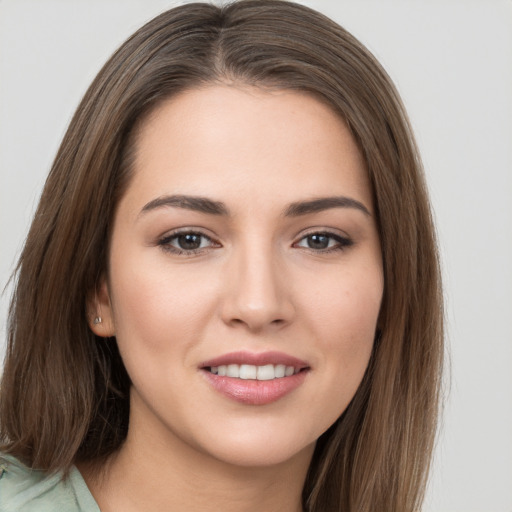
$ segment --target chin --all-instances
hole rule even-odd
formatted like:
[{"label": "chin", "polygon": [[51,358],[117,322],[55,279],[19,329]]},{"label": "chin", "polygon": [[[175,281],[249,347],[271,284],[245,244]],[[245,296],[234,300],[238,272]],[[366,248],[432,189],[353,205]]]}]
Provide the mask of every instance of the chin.
[{"label": "chin", "polygon": [[304,437],[304,431],[294,433],[290,428],[280,429],[264,429],[253,426],[238,430],[234,429],[228,430],[229,436],[225,437],[225,430],[209,438],[202,448],[217,460],[234,466],[250,468],[276,466],[280,465],[298,458],[311,458],[317,441],[315,436]]},{"label": "chin", "polygon": [[293,449],[290,447],[279,447],[271,446],[270,448],[268,443],[256,443],[250,447],[243,447],[236,445],[228,447],[224,450],[216,450],[216,459],[227,464],[243,468],[266,468],[274,466],[279,466],[303,457],[311,458],[315,447],[315,442],[307,446]]}]

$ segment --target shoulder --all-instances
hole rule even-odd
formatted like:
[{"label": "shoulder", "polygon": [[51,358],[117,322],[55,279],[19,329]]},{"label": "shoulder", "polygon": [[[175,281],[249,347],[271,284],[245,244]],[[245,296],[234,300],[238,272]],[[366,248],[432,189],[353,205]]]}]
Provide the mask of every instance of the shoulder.
[{"label": "shoulder", "polygon": [[28,468],[14,457],[0,453],[0,512],[100,512],[79,472],[73,467],[68,478],[64,479],[61,473],[50,474]]}]

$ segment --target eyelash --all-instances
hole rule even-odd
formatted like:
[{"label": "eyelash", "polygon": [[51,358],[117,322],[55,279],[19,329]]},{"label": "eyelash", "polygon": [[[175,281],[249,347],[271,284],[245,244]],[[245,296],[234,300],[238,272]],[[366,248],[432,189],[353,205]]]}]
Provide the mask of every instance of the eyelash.
[{"label": "eyelash", "polygon": [[335,241],[337,243],[333,246],[322,249],[316,249],[308,247],[303,247],[305,249],[310,251],[314,253],[322,254],[326,254],[334,252],[343,251],[352,246],[354,242],[350,238],[342,236],[341,235],[326,231],[314,231],[304,235],[298,242],[293,244],[294,247],[302,247],[298,245],[302,241],[314,236],[326,237],[327,238]]},{"label": "eyelash", "polygon": [[[177,255],[192,256],[199,255],[215,246],[220,247],[220,244],[216,243],[212,238],[199,231],[189,230],[185,230],[181,231],[177,231],[165,236],[159,240],[158,244],[163,250]],[[212,244],[207,247],[200,247],[196,249],[184,249],[172,246],[171,242],[183,236],[189,236],[191,235],[200,237],[210,242]]]},{"label": "eyelash", "polygon": [[[216,247],[221,246],[210,237],[199,231],[187,230],[170,233],[158,241],[158,245],[165,251],[176,255],[191,256],[195,256]],[[353,245],[353,241],[349,237],[344,237],[334,233],[325,231],[314,231],[305,235],[297,242],[293,244],[293,247],[302,248],[317,254],[326,254],[334,252],[343,251]],[[183,236],[193,236],[200,237],[204,240],[208,241],[211,245],[194,249],[184,249],[171,245],[172,242]],[[336,242],[334,246],[321,249],[316,249],[309,247],[300,246],[299,243],[313,236],[325,237]]]}]

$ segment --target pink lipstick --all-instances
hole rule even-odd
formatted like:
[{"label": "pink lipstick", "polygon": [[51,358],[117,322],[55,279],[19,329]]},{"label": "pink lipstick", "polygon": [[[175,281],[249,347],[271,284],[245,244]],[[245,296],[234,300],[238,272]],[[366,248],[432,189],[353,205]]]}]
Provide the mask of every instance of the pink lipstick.
[{"label": "pink lipstick", "polygon": [[290,393],[302,384],[310,367],[306,362],[283,353],[277,352],[254,353],[246,352],[234,352],[206,361],[200,365],[200,370],[215,390],[229,398],[241,403],[249,405],[265,405],[276,401]]}]

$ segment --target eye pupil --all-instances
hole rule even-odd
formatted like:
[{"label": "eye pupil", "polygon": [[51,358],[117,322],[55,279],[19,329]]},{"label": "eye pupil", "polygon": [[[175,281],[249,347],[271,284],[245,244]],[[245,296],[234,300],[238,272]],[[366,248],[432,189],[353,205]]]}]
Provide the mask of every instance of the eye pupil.
[{"label": "eye pupil", "polygon": [[188,233],[190,234],[185,234],[177,236],[177,241],[180,248],[184,250],[192,250],[200,248],[201,244],[201,235]]},{"label": "eye pupil", "polygon": [[329,245],[329,236],[318,234],[314,234],[307,237],[308,247],[314,249],[326,249]]}]

